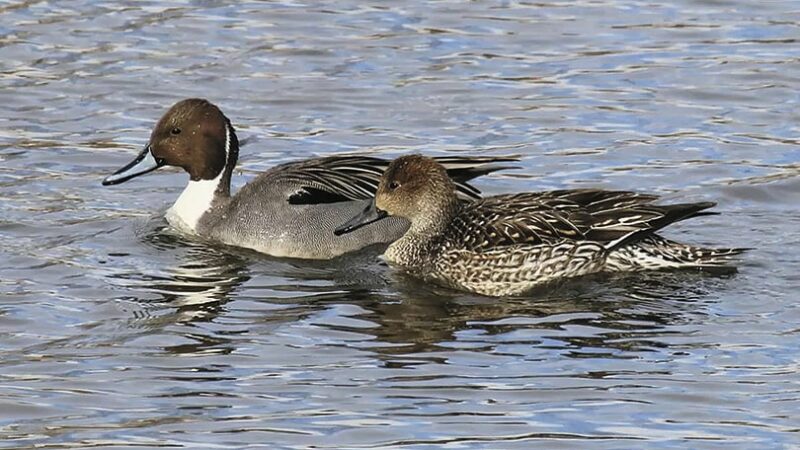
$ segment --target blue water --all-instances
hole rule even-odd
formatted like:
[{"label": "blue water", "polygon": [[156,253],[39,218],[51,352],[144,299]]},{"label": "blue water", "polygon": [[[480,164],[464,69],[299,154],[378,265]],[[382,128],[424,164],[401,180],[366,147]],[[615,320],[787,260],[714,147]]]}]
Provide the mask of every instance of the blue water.
[{"label": "blue water", "polygon": [[[0,448],[471,448],[795,448],[800,446],[799,303],[800,274],[800,60],[798,56],[800,5],[794,1],[377,2],[76,2],[10,1],[0,4],[0,362]],[[114,187],[102,187],[99,180],[129,161],[146,142],[153,125],[172,103],[187,97],[205,97],[219,105],[235,125],[244,144],[234,182],[239,187],[261,170],[294,159],[357,151],[389,157],[416,152],[430,154],[522,155],[521,168],[483,178],[478,185],[486,193],[581,187],[631,189],[664,195],[667,201],[716,201],[720,214],[670,226],[668,237],[705,245],[752,247],[735,274],[659,273],[578,280],[525,298],[489,299],[427,285],[386,267],[367,252],[329,263],[281,260],[195,241],[168,228],[162,216],[186,183],[185,173],[163,170]]]}]

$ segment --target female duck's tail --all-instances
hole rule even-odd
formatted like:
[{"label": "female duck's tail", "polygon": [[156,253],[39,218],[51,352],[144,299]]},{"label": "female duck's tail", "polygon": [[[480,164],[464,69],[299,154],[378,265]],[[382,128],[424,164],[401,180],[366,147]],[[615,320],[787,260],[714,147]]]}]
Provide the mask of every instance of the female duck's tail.
[{"label": "female duck's tail", "polygon": [[607,258],[606,270],[613,272],[667,269],[694,268],[706,269],[728,267],[736,259],[734,257],[749,249],[743,248],[702,248],[671,241],[657,235],[653,234],[630,244],[622,246],[610,252]]}]

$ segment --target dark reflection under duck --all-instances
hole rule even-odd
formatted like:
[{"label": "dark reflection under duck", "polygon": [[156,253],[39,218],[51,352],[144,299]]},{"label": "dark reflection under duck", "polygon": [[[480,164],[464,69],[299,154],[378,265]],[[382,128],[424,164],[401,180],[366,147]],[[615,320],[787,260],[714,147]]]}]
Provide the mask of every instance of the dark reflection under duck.
[{"label": "dark reflection under duck", "polygon": [[[583,277],[537,289],[528,296],[497,299],[459,292],[427,283],[408,273],[393,271],[374,257],[383,247],[371,248],[330,261],[302,261],[274,258],[231,247],[217,247],[171,232],[160,219],[150,221],[141,232],[142,240],[150,247],[180,255],[171,266],[148,272],[140,270],[114,274],[113,281],[150,294],[141,298],[121,297],[141,307],[130,323],[132,327],[153,331],[174,325],[188,326],[186,336],[194,342],[163,347],[165,352],[196,355],[205,352],[234,353],[238,340],[195,327],[198,323],[230,320],[230,315],[241,316],[244,312],[227,304],[232,300],[262,306],[240,318],[245,329],[254,326],[283,327],[313,319],[316,326],[364,335],[364,346],[394,368],[429,361],[433,354],[456,344],[465,348],[490,350],[496,343],[494,337],[513,333],[517,330],[543,330],[524,342],[532,346],[552,346],[570,357],[581,357],[584,348],[596,349],[590,356],[623,357],[631,352],[668,345],[659,341],[659,330],[674,324],[690,323],[704,314],[704,302],[712,301],[715,290],[724,288],[729,275],[673,271]],[[364,328],[320,321],[318,316],[326,310],[348,304],[359,308],[358,319],[374,325]],[[562,331],[569,327],[583,328],[591,332],[571,334]],[[480,332],[475,338],[465,338],[462,334]]]},{"label": "dark reflection under duck", "polygon": [[[538,291],[530,297],[495,299],[463,293],[428,284],[416,277],[402,272],[390,272],[386,275],[392,279],[392,291],[381,293],[360,293],[356,296],[344,296],[326,302],[351,302],[366,310],[359,318],[374,323],[376,328],[356,328],[347,330],[373,336],[376,342],[368,347],[394,366],[413,365],[436,357],[429,355],[455,348],[488,351],[498,342],[489,336],[511,335],[517,330],[542,330],[524,344],[534,346],[552,346],[572,357],[581,357],[583,348],[597,349],[593,356],[621,357],[653,347],[664,347],[669,345],[659,340],[659,332],[673,325],[688,324],[703,318],[707,302],[714,302],[715,293],[724,288],[729,274],[712,275],[690,272],[654,272],[618,275],[610,278],[591,276]],[[588,330],[584,333],[565,333],[564,329],[571,327]],[[472,338],[464,336],[477,331],[478,335]],[[344,330],[348,327],[335,326]]]}]

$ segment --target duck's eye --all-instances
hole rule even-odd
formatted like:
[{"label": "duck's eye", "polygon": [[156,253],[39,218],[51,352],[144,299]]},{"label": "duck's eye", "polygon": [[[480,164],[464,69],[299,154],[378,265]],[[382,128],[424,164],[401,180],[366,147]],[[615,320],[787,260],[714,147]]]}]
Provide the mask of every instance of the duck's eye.
[{"label": "duck's eye", "polygon": [[400,183],[396,181],[391,181],[388,186],[390,190],[395,190],[399,188],[400,187]]},{"label": "duck's eye", "polygon": [[178,127],[174,127],[173,129],[172,127],[171,134],[173,135],[177,135],[181,133],[181,129]]}]

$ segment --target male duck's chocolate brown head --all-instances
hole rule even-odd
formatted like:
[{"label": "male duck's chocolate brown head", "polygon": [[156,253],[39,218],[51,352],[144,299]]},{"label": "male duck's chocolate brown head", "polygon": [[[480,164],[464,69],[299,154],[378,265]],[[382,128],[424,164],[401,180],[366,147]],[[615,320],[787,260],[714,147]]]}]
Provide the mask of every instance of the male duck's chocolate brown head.
[{"label": "male duck's chocolate brown head", "polygon": [[222,176],[227,178],[221,185],[228,185],[231,173],[238,157],[238,142],[233,128],[227,118],[216,106],[204,99],[186,99],[177,103],[159,120],[151,134],[149,142],[138,156],[129,164],[103,180],[103,185],[118,184],[166,165],[180,167],[189,173],[191,181],[212,180]]}]

